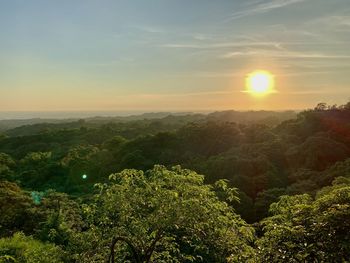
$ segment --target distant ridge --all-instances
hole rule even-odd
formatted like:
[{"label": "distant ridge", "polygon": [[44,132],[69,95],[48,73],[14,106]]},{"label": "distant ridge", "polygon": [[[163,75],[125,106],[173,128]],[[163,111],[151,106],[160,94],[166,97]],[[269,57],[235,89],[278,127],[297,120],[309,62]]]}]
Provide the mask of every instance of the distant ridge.
[{"label": "distant ridge", "polygon": [[174,128],[183,125],[187,123],[196,122],[214,121],[219,122],[232,122],[244,124],[263,124],[271,126],[276,125],[286,120],[295,118],[297,113],[293,111],[284,111],[280,112],[274,111],[241,111],[229,110],[227,111],[218,111],[207,114],[203,114],[190,112],[157,112],[143,113],[138,115],[120,116],[98,116],[83,118],[68,118],[64,119],[46,118],[12,119],[0,120],[0,132],[6,132],[6,134],[14,136],[21,135],[37,134],[49,130],[55,130],[86,127],[97,127],[101,125],[112,123],[125,123],[134,122],[159,123],[175,125]]}]

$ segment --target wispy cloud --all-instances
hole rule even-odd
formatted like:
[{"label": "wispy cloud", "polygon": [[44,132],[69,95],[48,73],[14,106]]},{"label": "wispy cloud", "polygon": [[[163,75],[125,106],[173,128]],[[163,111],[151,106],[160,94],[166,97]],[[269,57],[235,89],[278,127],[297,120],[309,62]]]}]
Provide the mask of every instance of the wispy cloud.
[{"label": "wispy cloud", "polygon": [[333,29],[331,30],[342,31],[350,31],[350,15],[331,15],[333,16],[328,16],[317,19],[311,22],[311,24],[318,25],[322,25],[322,27],[325,27]]},{"label": "wispy cloud", "polygon": [[213,36],[207,34],[197,33],[193,33],[195,34],[191,34],[191,36],[194,40],[203,41],[212,40],[213,38]]},{"label": "wispy cloud", "polygon": [[[192,76],[195,76],[201,78],[231,78],[229,79],[236,78],[243,78],[248,74],[245,72],[238,72],[233,70],[230,72],[226,71],[220,72],[201,72],[193,73]],[[333,72],[331,71],[327,71],[323,70],[325,71],[294,71],[276,74],[274,75],[277,77],[295,77],[313,75],[329,74]]]},{"label": "wispy cloud", "polygon": [[298,3],[306,1],[307,0],[271,0],[273,1],[264,2],[258,1],[254,3],[254,5],[247,6],[247,8],[246,9],[235,12],[227,19],[228,21],[252,15],[264,13],[268,12],[272,10],[284,7],[289,5]]},{"label": "wispy cloud", "polygon": [[187,49],[216,49],[221,48],[242,47],[246,47],[263,46],[267,46],[276,48],[280,48],[280,43],[276,42],[223,42],[221,43],[210,43],[206,44],[188,43],[173,43],[165,44],[161,45],[161,47],[170,48],[175,48],[182,49],[180,48]]},{"label": "wispy cloud", "polygon": [[249,50],[247,51],[243,51],[231,52],[224,54],[219,57],[224,58],[232,58],[239,57],[260,56],[276,58],[297,58],[304,59],[302,58],[319,59],[349,59],[350,57],[349,55],[335,55],[320,53],[298,52],[283,50],[285,51],[267,50]]},{"label": "wispy cloud", "polygon": [[344,88],[336,87],[338,88],[332,87],[328,87],[330,88],[322,90],[318,89],[312,89],[300,91],[284,91],[283,94],[288,95],[328,95],[334,95],[335,93],[335,89],[337,94],[348,94],[348,89]]}]

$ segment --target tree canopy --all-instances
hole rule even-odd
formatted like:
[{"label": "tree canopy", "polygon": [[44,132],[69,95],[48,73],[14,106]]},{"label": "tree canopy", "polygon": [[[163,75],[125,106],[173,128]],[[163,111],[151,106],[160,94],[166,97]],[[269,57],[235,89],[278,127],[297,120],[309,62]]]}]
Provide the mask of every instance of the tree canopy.
[{"label": "tree canopy", "polygon": [[233,111],[176,116],[152,115],[151,119],[134,116],[129,118],[95,118],[83,120],[27,125],[11,129],[6,127],[0,137],[0,262],[74,263],[101,262],[335,262],[349,262],[350,180],[350,105],[331,106],[321,103],[313,109],[294,114],[289,112],[281,113],[261,112],[239,113]]},{"label": "tree canopy", "polygon": [[[101,254],[109,258],[108,262],[124,262],[128,260],[135,262],[225,262],[228,257],[234,262],[242,262],[249,258],[252,248],[248,245],[253,239],[253,229],[246,224],[233,210],[226,202],[220,201],[212,186],[204,184],[204,177],[193,172],[176,166],[169,170],[162,166],[156,166],[151,170],[145,172],[134,170],[125,170],[120,173],[110,175],[110,183],[96,185],[99,193],[94,196],[94,202],[84,208],[93,235],[89,234],[93,237],[97,236],[101,239],[96,254]],[[230,200],[235,198],[232,189],[228,188],[224,181],[216,185],[222,187]]]}]

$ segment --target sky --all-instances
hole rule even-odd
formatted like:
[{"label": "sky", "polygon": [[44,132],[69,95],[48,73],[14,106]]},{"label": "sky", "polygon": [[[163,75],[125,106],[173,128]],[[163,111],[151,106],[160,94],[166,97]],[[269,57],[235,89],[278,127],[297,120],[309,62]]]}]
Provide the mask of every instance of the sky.
[{"label": "sky", "polygon": [[[0,0],[0,111],[156,111],[255,110],[261,109],[276,110],[312,108],[319,102],[326,102],[330,104],[343,104],[350,100],[350,0],[140,0],[10,0]],[[244,91],[246,75],[257,69],[271,72],[275,77],[275,93],[258,98]]]}]

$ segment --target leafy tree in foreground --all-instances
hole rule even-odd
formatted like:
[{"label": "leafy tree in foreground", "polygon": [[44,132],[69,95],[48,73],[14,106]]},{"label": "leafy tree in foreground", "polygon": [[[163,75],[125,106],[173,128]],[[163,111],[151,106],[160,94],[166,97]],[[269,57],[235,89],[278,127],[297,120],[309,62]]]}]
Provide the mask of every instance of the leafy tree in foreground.
[{"label": "leafy tree in foreground", "polygon": [[[205,185],[203,176],[199,175],[192,171],[183,169],[177,166],[169,170],[162,166],[156,166],[151,170],[145,172],[134,170],[126,170],[110,176],[110,184],[98,184],[99,193],[95,195],[95,201],[84,208],[91,228],[88,232],[78,235],[75,245],[81,250],[78,254],[79,262],[100,262],[103,258],[109,262],[224,262],[228,260],[232,262],[248,262],[253,250],[248,244],[253,238],[253,230],[224,202],[219,200],[213,186]],[[224,180],[215,186],[226,192],[228,200],[233,200],[235,191],[227,186]]]},{"label": "leafy tree in foreground", "polygon": [[270,211],[273,215],[272,217],[265,219],[262,223],[264,227],[265,234],[258,242],[262,262],[347,262],[350,258],[350,237],[349,233],[350,225],[350,187],[349,180],[345,178],[341,179],[337,178],[334,186],[325,188],[319,192],[314,201],[308,194],[293,196],[283,196],[280,201],[271,205]]}]

